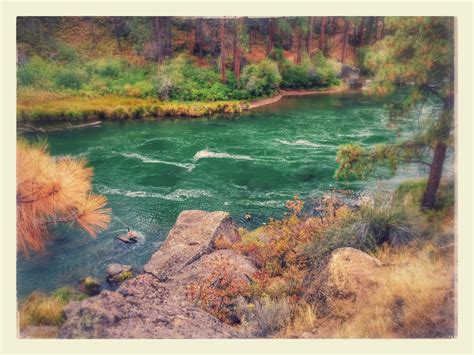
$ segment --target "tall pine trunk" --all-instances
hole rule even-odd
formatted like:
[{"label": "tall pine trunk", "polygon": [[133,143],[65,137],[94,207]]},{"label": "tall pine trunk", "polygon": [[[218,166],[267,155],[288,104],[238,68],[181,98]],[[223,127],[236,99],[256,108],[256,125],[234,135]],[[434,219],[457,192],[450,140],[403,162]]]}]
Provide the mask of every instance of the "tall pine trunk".
[{"label": "tall pine trunk", "polygon": [[296,60],[296,64],[301,64],[302,58],[302,36],[300,31],[298,31],[297,36],[297,51]]},{"label": "tall pine trunk", "polygon": [[234,73],[236,78],[237,84],[239,84],[240,76],[241,54],[241,50],[240,39],[243,27],[243,17],[239,19],[238,19],[235,24],[235,29],[233,39],[233,61]]},{"label": "tall pine trunk", "polygon": [[202,57],[203,53],[202,45],[203,47],[202,38],[202,20],[201,18],[197,18],[196,20],[196,24],[195,43],[195,52],[199,55],[197,56]]},{"label": "tall pine trunk", "polygon": [[345,18],[343,40],[343,45],[341,58],[341,62],[344,63],[345,63],[346,58],[347,54],[348,36],[349,30],[349,21],[346,19]]},{"label": "tall pine trunk", "polygon": [[119,29],[118,20],[116,17],[112,17],[113,24],[114,28],[114,32],[118,48],[120,52],[122,52],[122,48],[119,33]]},{"label": "tall pine trunk", "polygon": [[324,54],[325,50],[325,33],[326,21],[326,17],[322,17],[321,20],[320,29],[319,48]]},{"label": "tall pine trunk", "polygon": [[314,21],[314,17],[312,16],[311,15],[309,25],[309,29],[306,41],[306,48],[309,56],[311,56],[311,49],[313,33]]},{"label": "tall pine trunk", "polygon": [[154,17],[152,21],[152,24],[156,55],[156,60],[161,63],[164,59],[164,53],[163,46],[164,44],[162,32],[163,32],[162,19],[159,17]]},{"label": "tall pine trunk", "polygon": [[268,28],[268,37],[266,53],[267,56],[270,55],[273,50],[274,44],[274,34],[275,30],[274,19],[269,19]]},{"label": "tall pine trunk", "polygon": [[442,143],[437,143],[434,149],[434,153],[427,185],[424,192],[422,200],[422,208],[426,209],[430,209],[435,206],[436,198],[436,194],[439,187],[442,175],[443,167],[446,155],[446,144]]},{"label": "tall pine trunk", "polygon": [[442,175],[444,163],[446,155],[447,146],[445,142],[449,138],[450,134],[452,117],[454,105],[454,96],[448,96],[444,101],[443,111],[441,119],[440,119],[438,135],[439,139],[434,148],[433,159],[431,165],[429,177],[422,199],[422,209],[431,209],[435,207],[436,200],[436,196],[440,183]]},{"label": "tall pine trunk", "polygon": [[359,36],[360,40],[359,45],[361,47],[363,47],[364,43],[364,38],[365,32],[364,34],[365,17],[362,17],[359,29]]},{"label": "tall pine trunk", "polygon": [[225,40],[225,19],[221,17],[220,24],[220,61],[221,81],[223,84],[227,83],[226,72],[226,65]]}]

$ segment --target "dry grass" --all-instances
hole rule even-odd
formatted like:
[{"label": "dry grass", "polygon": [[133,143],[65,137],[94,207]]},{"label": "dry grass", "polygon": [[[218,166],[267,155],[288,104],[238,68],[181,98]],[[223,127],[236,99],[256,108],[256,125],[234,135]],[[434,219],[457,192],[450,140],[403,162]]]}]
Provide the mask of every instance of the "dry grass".
[{"label": "dry grass", "polygon": [[22,121],[65,120],[104,119],[129,119],[147,117],[178,117],[182,116],[193,117],[199,117],[219,113],[237,113],[242,111],[242,106],[240,102],[236,101],[204,102],[162,102],[152,98],[134,98],[111,95],[103,96],[77,96],[30,90],[21,90],[18,95],[17,102],[17,120]]},{"label": "dry grass", "polygon": [[20,328],[22,329],[29,325],[42,326],[40,325],[53,326],[59,326],[62,322],[64,318],[63,311],[64,306],[66,303],[61,299],[59,297],[51,296],[38,292],[34,292],[26,299],[19,309],[19,314]]},{"label": "dry grass", "polygon": [[[312,332],[312,337],[323,338],[429,338],[451,337],[455,335],[455,266],[452,253],[437,249],[428,243],[425,248],[421,250],[410,247],[395,249],[385,247],[379,250],[376,255],[384,264],[382,272],[376,276],[377,287],[354,301],[343,301],[336,303],[340,308],[325,318],[316,320],[303,314],[296,317],[291,325],[283,332],[287,335],[298,334],[305,332]],[[333,318],[336,313],[347,317]]]}]

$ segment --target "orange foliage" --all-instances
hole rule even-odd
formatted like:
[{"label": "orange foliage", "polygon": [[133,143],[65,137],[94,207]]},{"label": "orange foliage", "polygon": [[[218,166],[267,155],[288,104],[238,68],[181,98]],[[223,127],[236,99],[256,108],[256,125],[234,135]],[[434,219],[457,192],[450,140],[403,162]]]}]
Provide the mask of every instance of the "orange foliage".
[{"label": "orange foliage", "polygon": [[187,298],[194,302],[207,311],[222,321],[231,323],[231,315],[234,310],[237,296],[246,296],[248,288],[248,282],[235,276],[233,269],[227,260],[221,258],[214,261],[211,268],[212,272],[187,286],[186,294]]},{"label": "orange foliage", "polygon": [[93,236],[98,232],[107,228],[110,221],[110,209],[105,208],[107,201],[105,197],[91,194],[91,187],[92,170],[86,166],[85,159],[74,159],[67,157],[55,159],[48,154],[47,146],[43,144],[33,146],[24,141],[18,141],[17,147],[17,244],[20,251],[27,255],[30,250],[41,253],[45,251],[45,241],[49,238],[48,225],[59,223],[67,223],[76,224]]}]

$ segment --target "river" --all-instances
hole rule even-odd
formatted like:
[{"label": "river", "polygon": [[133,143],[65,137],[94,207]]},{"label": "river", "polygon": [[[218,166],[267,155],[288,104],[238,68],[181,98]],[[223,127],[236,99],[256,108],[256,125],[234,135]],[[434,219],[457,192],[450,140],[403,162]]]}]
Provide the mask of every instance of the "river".
[{"label": "river", "polygon": [[[109,228],[95,239],[76,229],[58,228],[53,232],[54,238],[48,246],[46,255],[27,258],[19,255],[17,265],[17,289],[19,298],[35,290],[49,291],[67,284],[76,284],[81,277],[92,275],[104,280],[106,264],[114,262],[129,264],[139,270],[161,244],[181,211],[188,209],[219,210],[228,211],[238,224],[251,229],[266,222],[271,217],[280,218],[285,211],[285,202],[298,193],[303,199],[312,199],[333,188],[349,188],[358,190],[375,185],[373,180],[366,182],[338,182],[333,178],[336,167],[335,156],[340,144],[355,142],[368,146],[397,139],[396,132],[387,128],[386,100],[371,98],[355,93],[283,98],[279,103],[233,116],[223,115],[197,119],[124,121],[120,122],[104,122],[101,128],[92,128],[49,134],[47,138],[53,155],[69,155],[86,158],[94,171],[93,184],[95,192],[106,195],[113,212],[112,222]],[[138,243],[128,246],[113,238],[127,226],[138,231],[142,237]],[[399,178],[416,175],[416,169],[400,170]],[[249,222],[243,217],[247,212],[253,217]]]}]

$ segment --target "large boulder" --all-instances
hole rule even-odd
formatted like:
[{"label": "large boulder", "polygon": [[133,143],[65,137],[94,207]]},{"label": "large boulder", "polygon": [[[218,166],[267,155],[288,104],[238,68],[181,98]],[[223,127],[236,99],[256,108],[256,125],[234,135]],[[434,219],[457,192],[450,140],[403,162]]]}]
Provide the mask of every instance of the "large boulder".
[{"label": "large boulder", "polygon": [[369,301],[371,292],[378,286],[377,280],[380,279],[383,268],[379,260],[359,250],[352,248],[339,248],[332,252],[327,262],[323,267],[313,270],[306,279],[306,291],[304,296],[307,302],[316,305],[319,312],[324,315],[339,315],[345,318],[351,316],[352,309],[351,304],[357,301],[365,300]]},{"label": "large boulder", "polygon": [[341,69],[339,73],[339,77],[345,81],[352,87],[358,87],[362,85],[359,80],[360,78],[360,69],[355,67],[350,66],[346,64],[342,64]]},{"label": "large boulder", "polygon": [[197,210],[189,210],[181,213],[163,245],[152,257],[148,263],[144,266],[144,271],[151,274],[164,281],[177,273],[186,266],[213,250],[216,240],[227,240],[233,242],[239,241],[239,236],[233,222],[228,213],[224,212],[209,212]]},{"label": "large boulder", "polygon": [[[104,291],[96,296],[80,302],[73,302],[65,307],[66,321],[60,330],[59,337],[64,338],[236,338],[244,335],[208,313],[197,305],[187,294],[188,286],[198,283],[216,270],[227,269],[232,279],[249,281],[256,268],[247,258],[231,250],[214,250],[213,243],[221,237],[228,242],[236,241],[238,237],[234,224],[226,212],[183,211],[180,215],[167,240],[146,266],[145,273],[122,283],[116,291]],[[119,271],[121,265],[109,265],[108,271],[113,274]]]}]

